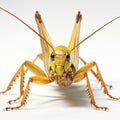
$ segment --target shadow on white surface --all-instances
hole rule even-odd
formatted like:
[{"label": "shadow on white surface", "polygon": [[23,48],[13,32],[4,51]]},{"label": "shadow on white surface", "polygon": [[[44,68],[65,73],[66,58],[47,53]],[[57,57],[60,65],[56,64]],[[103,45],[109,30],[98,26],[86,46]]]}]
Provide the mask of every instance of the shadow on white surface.
[{"label": "shadow on white surface", "polygon": [[[43,109],[66,108],[70,108],[83,109],[87,108],[90,109],[94,109],[94,108],[90,103],[89,94],[88,96],[87,88],[85,83],[83,84],[78,83],[78,84],[75,85],[75,84],[67,88],[61,88],[56,85],[52,84],[49,85],[42,88],[43,89],[39,88],[41,86],[38,86],[39,90],[37,94],[34,92],[29,94],[29,99],[27,101],[27,105],[20,110],[32,110]],[[108,107],[110,102],[112,102],[114,104],[115,101],[111,100],[108,96],[103,93],[103,88],[102,90],[100,84],[92,84],[92,88],[95,100],[97,105],[105,107]],[[111,92],[115,90],[113,89],[108,91],[111,93],[111,95],[115,96],[117,95],[113,93],[113,95]],[[118,103],[117,100],[116,102]],[[35,91],[37,91],[36,89]],[[12,95],[11,93],[10,95]]]},{"label": "shadow on white surface", "polygon": [[[4,95],[0,95],[0,113],[1,117],[4,117],[4,119],[11,119],[16,120],[26,119],[33,120],[35,116],[36,120],[41,118],[42,119],[48,120],[52,119],[56,120],[67,119],[72,120],[76,118],[82,118],[91,120],[98,120],[105,119],[107,120],[111,118],[119,118],[120,102],[118,101],[113,101],[103,94],[103,90],[100,90],[100,85],[96,83],[96,84],[92,83],[92,88],[96,102],[99,105],[108,107],[110,110],[106,112],[99,110],[94,109],[90,104],[89,98],[86,91],[86,84],[79,83],[77,84],[73,84],[71,87],[67,88],[61,88],[54,84],[51,84],[47,86],[41,86],[35,85],[31,86],[31,91],[29,95],[29,98],[26,105],[19,110],[8,112],[3,111],[3,109],[7,106],[9,106],[8,104],[6,105],[6,102],[11,99],[17,98],[19,94],[12,94],[12,91]],[[113,91],[112,95],[116,96],[118,93],[120,89],[118,84],[118,82],[116,86],[114,83],[113,89],[109,91],[111,92]],[[19,104],[19,102],[15,103],[17,104],[9,105],[11,106],[15,106]]]},{"label": "shadow on white surface", "polygon": [[[66,107],[89,107],[89,102],[86,90],[85,91],[86,86],[84,85],[74,86],[74,85],[68,88],[61,88],[57,86],[51,86],[52,90],[53,93],[53,91],[56,92],[54,95],[51,95],[51,92],[49,96],[48,94],[46,95],[37,95],[39,94],[35,95],[35,94],[31,96],[34,96],[39,97],[39,99],[40,101],[37,100],[37,101],[34,99],[36,102],[36,104],[37,108],[41,108],[41,104],[44,105],[45,105],[45,104],[49,106],[49,104],[53,104],[57,107],[61,107],[59,106]],[[42,99],[42,104],[41,102],[40,98],[41,99]],[[43,101],[44,98],[45,101]],[[30,99],[29,103],[31,101]]]}]

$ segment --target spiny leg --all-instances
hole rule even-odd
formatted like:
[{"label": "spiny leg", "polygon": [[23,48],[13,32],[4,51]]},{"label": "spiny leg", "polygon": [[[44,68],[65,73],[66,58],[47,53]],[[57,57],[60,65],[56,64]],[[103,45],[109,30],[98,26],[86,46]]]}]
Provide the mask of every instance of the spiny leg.
[{"label": "spiny leg", "polygon": [[23,88],[24,86],[24,76],[25,72],[24,67],[25,67],[34,73],[34,74],[42,76],[40,75],[45,76],[46,76],[44,72],[37,66],[31,62],[29,61],[25,61],[20,67],[16,73],[13,77],[8,86],[9,87],[5,88],[7,89],[1,92],[3,94],[11,89],[11,85],[12,86],[14,81],[16,81],[16,77],[17,77],[19,73],[21,78],[20,79],[20,96],[14,100],[11,100],[7,102],[10,104],[12,103],[15,102],[21,98],[24,92]]},{"label": "spiny leg", "polygon": [[[21,81],[23,81],[23,77],[24,79],[23,75],[24,77],[22,70],[22,65],[15,74],[9,83],[6,89],[5,90],[0,92],[0,94],[3,94],[10,90],[13,85],[13,84],[16,80],[19,75],[21,76]],[[23,83],[25,82],[20,82],[21,84],[20,86],[24,86],[22,85]],[[20,92],[22,93],[22,88]],[[22,74],[21,75],[21,73],[22,73]]]},{"label": "spiny leg", "polygon": [[[90,70],[93,75],[98,79],[96,80],[100,80],[98,78],[98,76],[92,68],[91,70]],[[79,57],[79,58],[84,64],[88,64],[87,63],[83,58]],[[112,87],[112,85],[105,84],[110,90]]]},{"label": "spiny leg", "polygon": [[96,68],[98,78],[101,83],[101,84],[104,89],[104,93],[110,97],[111,99],[116,100],[120,100],[120,98],[112,97],[114,96],[110,95],[108,91],[105,83],[103,79],[97,64],[94,62],[94,64]]},{"label": "spiny leg", "polygon": [[[100,71],[97,65],[94,61],[90,62],[86,64],[82,68],[80,68],[81,69],[77,71],[75,76],[78,77],[78,76],[81,76],[79,75],[80,73],[86,73],[89,72],[90,70],[92,70],[93,67],[96,67],[96,71],[98,72],[96,74],[97,75],[97,78],[101,82],[102,87],[104,88],[104,93],[109,96],[111,99],[114,99],[114,100],[119,100],[120,98],[116,98],[109,94],[108,90],[107,89],[105,82],[104,81],[101,74]],[[77,74],[78,74],[78,75]],[[79,80],[78,81],[79,81]]]},{"label": "spiny leg", "polygon": [[87,85],[89,94],[91,101],[91,103],[95,108],[105,110],[105,111],[109,108],[105,107],[102,107],[97,105],[94,99],[93,93],[91,87],[88,76],[89,75],[85,74]]},{"label": "spiny leg", "polygon": [[91,101],[91,104],[95,106],[94,107],[98,109],[98,108],[103,110],[107,110],[107,108],[105,107],[98,106],[95,101],[94,98],[92,90],[90,84],[87,73],[91,70],[94,65],[94,62],[90,62],[86,64],[77,71],[73,79],[73,82],[79,82],[85,78],[86,78],[88,90]]},{"label": "spiny leg", "polygon": [[[24,68],[26,62],[24,62],[18,70],[11,80],[9,84],[6,89],[7,90],[5,90],[1,92],[0,93],[1,94],[3,94],[10,90],[13,85],[13,84],[16,80],[19,75],[20,75],[21,78],[20,83],[20,93],[22,94],[23,93],[23,89],[21,89],[25,86],[23,85],[24,83],[24,75],[26,71],[27,73],[28,69],[27,67],[25,71]],[[32,62],[32,63],[36,63],[35,62],[39,57],[42,61],[42,54],[38,54],[34,59]]]},{"label": "spiny leg", "polygon": [[51,82],[52,81],[47,78],[48,77],[42,76],[34,76],[30,78],[25,89],[25,91],[22,98],[20,105],[15,107],[8,107],[6,108],[7,112],[9,110],[15,110],[21,108],[26,102],[30,88],[30,84],[33,83],[40,85],[42,85],[47,84]]},{"label": "spiny leg", "polygon": [[24,93],[23,88],[24,87],[23,84],[24,80],[22,80],[24,76],[22,78],[22,74],[25,74],[24,66],[25,67],[29,70],[36,75],[38,75],[42,76],[40,75],[45,76],[47,75],[36,65],[32,62],[28,61],[26,61],[22,64],[21,71],[22,71],[21,75],[21,79],[20,84],[21,82],[20,87],[20,95],[17,99],[13,100],[10,100],[8,103],[12,104],[10,103],[15,102],[21,98]]},{"label": "spiny leg", "polygon": [[13,100],[8,101],[9,104],[11,104],[15,102],[20,99],[23,93],[24,93],[24,88],[23,90],[24,84],[24,70],[23,66],[24,68],[23,64],[22,64],[16,73],[11,80],[6,89],[7,90],[5,90],[1,92],[0,93],[1,94],[3,94],[10,90],[12,89],[10,88],[14,85],[13,84],[16,80],[19,75],[20,77],[20,96],[17,98]]},{"label": "spiny leg", "polygon": [[[120,98],[116,98],[109,94],[106,86],[103,79],[99,69],[97,65],[94,61],[87,63],[76,72],[73,79],[73,82],[79,82],[86,77],[88,79],[88,78],[86,74],[95,66],[96,68],[97,73],[98,77],[96,77],[100,80],[102,87],[103,85],[104,91],[104,93],[108,95],[111,99],[118,100],[120,99]],[[93,100],[92,99],[93,102],[91,103],[94,103],[94,99],[91,97]],[[88,83],[88,87],[89,85],[90,87],[89,82],[87,79]],[[91,91],[91,88],[89,87],[89,91]],[[93,96],[92,92],[91,94],[90,92],[91,96]],[[97,106],[96,103],[94,106],[98,107]],[[100,107],[103,108],[105,107]]]},{"label": "spiny leg", "polygon": [[24,92],[24,76],[25,72],[24,67],[25,66],[24,63],[23,63],[20,68],[20,96],[17,98],[13,100],[9,100],[8,103],[10,104],[14,103],[19,100],[20,100],[20,99],[22,96]]}]

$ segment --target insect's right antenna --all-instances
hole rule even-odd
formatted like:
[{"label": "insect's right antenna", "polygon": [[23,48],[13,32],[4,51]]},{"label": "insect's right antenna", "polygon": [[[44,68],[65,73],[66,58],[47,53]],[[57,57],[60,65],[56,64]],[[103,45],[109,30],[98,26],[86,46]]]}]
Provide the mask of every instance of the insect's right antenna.
[{"label": "insect's right antenna", "polygon": [[0,9],[12,16],[18,20],[30,29],[35,33],[41,38],[43,39],[41,40],[44,40],[52,49],[54,53],[54,49],[48,41],[41,35],[37,32],[31,27],[26,23],[15,15],[5,9],[1,7],[0,8]]}]

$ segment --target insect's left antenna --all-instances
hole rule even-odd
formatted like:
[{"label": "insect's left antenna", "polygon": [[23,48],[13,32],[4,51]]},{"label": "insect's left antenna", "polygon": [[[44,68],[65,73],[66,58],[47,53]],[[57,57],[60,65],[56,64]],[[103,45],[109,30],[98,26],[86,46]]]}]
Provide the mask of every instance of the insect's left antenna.
[{"label": "insect's left antenna", "polygon": [[54,48],[48,43],[50,42],[46,42],[48,41],[41,35],[37,32],[31,27],[26,23],[18,17],[12,13],[5,9],[1,7],[0,8],[0,9],[12,16],[18,20],[30,29],[35,33],[41,38],[43,39],[41,40],[44,40],[52,49],[54,53]]}]

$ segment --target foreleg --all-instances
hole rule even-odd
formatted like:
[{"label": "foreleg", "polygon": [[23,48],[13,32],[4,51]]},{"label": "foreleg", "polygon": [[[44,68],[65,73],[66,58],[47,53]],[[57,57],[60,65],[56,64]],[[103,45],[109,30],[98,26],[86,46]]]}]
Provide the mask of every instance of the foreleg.
[{"label": "foreleg", "polygon": [[93,67],[97,67],[96,68],[97,73],[94,73],[98,76],[97,77],[101,83],[101,84],[104,89],[104,93],[110,97],[110,98],[115,100],[119,100],[120,98],[116,98],[109,94],[109,93],[103,79],[99,69],[97,65],[94,61],[87,63],[76,72],[73,79],[73,82],[78,82],[85,78],[87,79],[88,92],[89,92],[91,100],[91,103],[97,108],[103,109],[106,110],[106,107],[99,107],[97,106],[93,97],[93,93],[90,91],[92,91],[90,85],[88,78],[87,73],[92,70]]},{"label": "foreleg", "polygon": [[[91,71],[91,73],[95,76],[97,80],[99,80],[98,77],[98,76],[93,69],[89,70]],[[83,64],[87,64],[87,63],[83,58],[79,57],[80,61],[81,60]],[[112,85],[110,85],[106,84],[107,88],[108,86],[110,90],[112,87]]]},{"label": "foreleg", "polygon": [[49,83],[52,81],[47,78],[48,77],[42,76],[33,76],[35,77],[31,77],[29,80],[25,89],[25,91],[22,98],[20,105],[15,107],[7,107],[6,109],[7,111],[10,110],[18,109],[22,107],[26,102],[30,88],[30,84],[33,83],[40,85],[44,85]]},{"label": "foreleg", "polygon": [[13,100],[11,100],[7,103],[10,103],[11,105],[11,103],[16,101],[20,99],[22,96],[24,92],[24,88],[23,90],[24,85],[24,81],[25,67],[30,70],[30,71],[36,75],[41,76],[47,77],[46,76],[46,75],[42,70],[41,68],[40,68],[32,62],[28,61],[25,61],[20,67],[16,73],[11,80],[6,89],[7,90],[5,90],[1,92],[0,93],[1,94],[3,94],[10,90],[13,85],[13,82],[16,81],[17,76],[20,76],[20,95],[17,99]]}]

